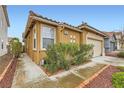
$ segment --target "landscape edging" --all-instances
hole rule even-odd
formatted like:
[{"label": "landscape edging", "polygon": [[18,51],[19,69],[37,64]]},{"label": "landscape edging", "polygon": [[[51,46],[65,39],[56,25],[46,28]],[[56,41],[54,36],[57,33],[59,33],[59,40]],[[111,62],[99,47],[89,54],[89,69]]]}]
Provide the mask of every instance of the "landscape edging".
[{"label": "landscape edging", "polygon": [[14,57],[13,57],[3,72],[0,76],[0,82],[1,82],[5,75],[12,63],[14,59]]},{"label": "landscape edging", "polygon": [[9,62],[9,63],[4,70],[0,77],[0,88],[10,88],[12,85],[13,80],[15,71],[16,70],[17,60],[16,58],[12,57],[12,58]]},{"label": "landscape edging", "polygon": [[92,76],[84,81],[78,86],[76,87],[78,88],[82,88],[86,86],[88,84],[94,79],[102,72],[111,65],[108,65],[110,64],[107,65],[100,70]]}]

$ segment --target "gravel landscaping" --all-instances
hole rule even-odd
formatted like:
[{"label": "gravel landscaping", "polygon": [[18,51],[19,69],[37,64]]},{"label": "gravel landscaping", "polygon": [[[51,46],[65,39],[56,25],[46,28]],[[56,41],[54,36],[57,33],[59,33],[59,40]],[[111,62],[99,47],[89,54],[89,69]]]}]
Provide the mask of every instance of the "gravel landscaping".
[{"label": "gravel landscaping", "polygon": [[98,76],[92,81],[85,86],[85,88],[113,88],[112,84],[111,80],[112,82],[112,74],[116,72],[119,72],[120,70],[113,66],[109,66],[108,68],[103,71],[103,72],[98,75],[100,76]]},{"label": "gravel landscaping", "polygon": [[117,57],[117,54],[120,52],[118,51],[111,51],[113,52],[108,52],[104,55],[108,56]]},{"label": "gravel landscaping", "polygon": [[11,63],[4,76],[0,82],[0,88],[10,88],[12,84],[13,79],[16,66],[17,60],[18,59],[14,59],[12,63]]},{"label": "gravel landscaping", "polygon": [[0,57],[0,76],[4,70],[7,66],[12,58],[12,55],[11,54],[7,54],[5,55]]}]

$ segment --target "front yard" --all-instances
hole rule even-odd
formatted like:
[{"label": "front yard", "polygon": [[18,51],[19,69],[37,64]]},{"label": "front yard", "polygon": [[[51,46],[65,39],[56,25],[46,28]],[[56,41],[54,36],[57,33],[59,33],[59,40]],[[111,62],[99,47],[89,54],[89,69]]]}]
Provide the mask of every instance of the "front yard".
[{"label": "front yard", "polygon": [[[89,78],[105,66],[107,65],[103,64],[99,64],[94,62],[90,62],[79,66],[74,67],[67,71],[64,71],[55,75],[49,76],[46,74],[45,74],[43,70],[33,62],[30,59],[25,53],[23,57],[23,58],[20,59],[20,62],[17,63],[17,66],[13,82],[12,87],[49,87],[47,88],[52,87],[59,87],[64,88],[68,87],[72,88],[77,87],[84,81]],[[36,73],[32,73],[32,71],[34,72]]]},{"label": "front yard", "polygon": [[[122,66],[123,64],[123,59],[119,58],[111,57],[103,57],[93,58],[92,61],[82,65],[71,68],[69,70],[65,71],[63,71],[54,75],[50,76],[49,76],[38,66],[33,62],[31,60],[26,54],[22,54],[24,55],[17,64],[16,72],[15,73],[13,82],[12,87],[20,87],[31,88],[29,87],[38,88],[45,88],[43,87],[50,88],[72,88],[77,87],[86,80],[90,78],[100,70],[108,64],[110,64],[113,62],[108,63],[102,62],[104,61],[108,62],[107,60],[115,62],[115,61],[119,60]],[[104,87],[108,88],[109,87],[113,87],[112,84],[112,74],[119,71],[115,66],[110,66],[102,72],[95,78],[91,81],[84,87],[91,87],[91,88],[95,87],[99,88],[99,87],[103,88]],[[100,59],[102,60],[99,60]],[[34,72],[36,73],[33,73]]]},{"label": "front yard", "polygon": [[[104,56],[96,57],[91,59],[92,55],[92,50],[93,46],[91,45],[83,45],[79,46],[74,44],[60,44],[52,46],[51,46],[48,48],[46,53],[47,55],[44,59],[43,63],[42,64],[42,68],[34,63],[25,53],[20,56],[19,61],[17,64],[16,71],[14,75],[14,79],[12,85],[12,87],[45,87],[50,88],[48,87],[66,88],[85,87],[113,87],[112,84],[112,74],[119,71],[115,66],[123,66],[124,64],[124,59],[122,58],[112,57]],[[87,84],[85,83],[85,86],[81,86],[84,82],[88,82]],[[17,50],[12,51],[19,56],[20,52],[19,53],[18,55],[16,52]],[[112,67],[110,66],[108,68],[108,65],[113,65]],[[123,55],[123,53],[120,54]],[[96,78],[91,78],[94,77]],[[89,80],[91,81],[86,81]]]}]

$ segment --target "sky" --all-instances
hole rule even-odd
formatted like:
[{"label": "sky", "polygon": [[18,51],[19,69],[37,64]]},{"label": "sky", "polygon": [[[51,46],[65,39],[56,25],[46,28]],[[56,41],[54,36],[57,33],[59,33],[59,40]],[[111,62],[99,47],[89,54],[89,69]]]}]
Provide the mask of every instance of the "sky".
[{"label": "sky", "polygon": [[93,5],[88,6],[84,5],[78,6],[80,5],[74,6],[54,6],[46,5],[48,6],[42,5],[39,6],[35,5],[34,6],[28,5],[9,5],[7,8],[10,24],[10,26],[8,30],[8,36],[11,37],[18,37],[21,41],[22,39],[22,34],[25,30],[26,25],[30,9],[36,13],[49,18],[57,21],[66,22],[72,25],[77,26],[81,24],[82,22],[86,22],[90,25],[102,31],[113,31],[122,30],[124,27],[124,14],[123,9],[124,11],[124,6],[99,6],[101,5],[97,6]]}]

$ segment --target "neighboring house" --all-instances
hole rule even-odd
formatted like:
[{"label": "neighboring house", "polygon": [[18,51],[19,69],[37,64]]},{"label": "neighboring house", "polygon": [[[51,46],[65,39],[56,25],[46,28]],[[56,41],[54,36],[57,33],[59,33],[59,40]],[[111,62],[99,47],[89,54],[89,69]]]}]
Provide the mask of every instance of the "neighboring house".
[{"label": "neighboring house", "polygon": [[103,32],[108,36],[104,38],[106,39],[104,40],[105,42],[104,41],[105,45],[104,43],[105,47],[105,52],[109,52],[114,51],[117,49],[116,37],[114,32]]},{"label": "neighboring house", "polygon": [[122,49],[123,43],[124,41],[121,40],[124,40],[123,37],[123,36],[122,32],[115,32],[115,34],[117,41],[117,50],[121,50]]},{"label": "neighboring house", "polygon": [[0,56],[1,56],[7,53],[7,49],[8,35],[7,37],[8,30],[9,25],[10,27],[8,16],[7,11],[6,7],[7,9],[7,6],[2,6],[4,5],[0,6]]},{"label": "neighboring house", "polygon": [[25,48],[27,53],[33,61],[39,64],[39,63],[46,55],[46,53],[45,53],[48,46],[56,43],[69,43],[86,44],[93,44],[94,46],[94,57],[96,56],[100,56],[104,54],[104,38],[106,35],[98,30],[86,24],[83,24],[78,27],[75,27],[66,23],[63,23],[55,21],[34,13],[35,12],[30,11],[29,18],[28,16],[28,21],[26,26],[25,33],[23,33],[23,37],[25,44]]}]

